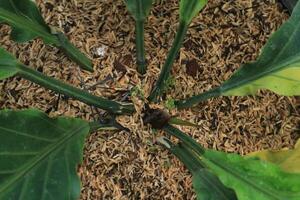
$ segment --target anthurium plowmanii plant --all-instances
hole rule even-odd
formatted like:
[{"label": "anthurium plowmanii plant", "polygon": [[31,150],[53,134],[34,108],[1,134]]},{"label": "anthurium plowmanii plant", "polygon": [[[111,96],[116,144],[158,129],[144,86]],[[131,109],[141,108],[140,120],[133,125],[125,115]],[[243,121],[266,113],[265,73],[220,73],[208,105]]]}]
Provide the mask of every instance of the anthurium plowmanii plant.
[{"label": "anthurium plowmanii plant", "polygon": [[[0,80],[15,76],[26,79],[55,92],[107,111],[106,119],[99,121],[86,121],[81,119],[65,117],[51,118],[41,111],[33,109],[17,111],[18,110],[0,110],[0,199],[7,200],[78,199],[80,195],[80,181],[76,173],[76,167],[82,161],[84,141],[89,133],[103,129],[127,130],[115,121],[115,117],[119,115],[131,115],[136,111],[132,103],[118,102],[94,95],[37,71],[30,67],[23,64],[3,48],[0,48]],[[246,156],[226,153],[210,149],[206,149],[189,136],[171,124],[191,125],[179,119],[173,119],[163,111],[151,108],[146,103],[143,119],[155,129],[161,129],[168,135],[177,138],[179,142],[175,143],[163,136],[157,140],[163,145],[183,163],[191,173],[193,177],[193,186],[198,198],[202,200],[232,200],[236,199],[247,200],[300,200],[300,155],[299,141],[294,150],[285,150],[276,152],[266,151],[253,153]],[[259,89],[268,89],[280,95],[289,96],[300,95],[300,1],[295,6],[291,17],[270,38],[256,61],[243,65],[226,81],[218,87],[192,97],[175,101],[173,105],[179,109],[189,108],[210,98],[221,96],[236,96],[255,95]],[[11,39],[17,42],[25,42],[38,38],[42,39],[44,43],[60,49],[84,70],[93,71],[92,62],[71,43],[64,34],[54,27],[47,25],[34,2],[30,0],[0,0],[0,23],[8,24],[12,28]],[[193,19],[207,4],[207,0],[180,0],[179,7],[179,23],[178,30],[171,48],[147,102],[159,102],[163,94],[167,92],[168,81],[174,61],[179,52],[189,26]],[[136,23],[136,51],[137,71],[143,75],[147,69],[147,64],[144,45],[144,25],[154,2],[150,0],[124,0],[125,4]]]}]

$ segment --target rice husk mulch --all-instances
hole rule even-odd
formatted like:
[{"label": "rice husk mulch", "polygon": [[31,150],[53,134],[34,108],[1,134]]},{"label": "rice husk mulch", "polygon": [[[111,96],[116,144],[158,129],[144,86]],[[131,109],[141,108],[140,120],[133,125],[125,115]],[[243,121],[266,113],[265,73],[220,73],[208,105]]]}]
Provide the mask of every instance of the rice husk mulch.
[{"label": "rice husk mulch", "polygon": [[[73,43],[94,60],[95,73],[82,72],[78,66],[65,57],[62,52],[53,47],[46,46],[38,39],[25,44],[17,44],[9,39],[10,27],[0,24],[0,44],[26,64],[48,75],[89,91],[94,94],[121,101],[126,99],[132,88],[140,88],[143,96],[148,96],[152,86],[158,76],[174,37],[178,23],[178,0],[157,1],[146,24],[146,47],[149,72],[143,77],[136,72],[134,34],[134,21],[126,10],[122,0],[60,0],[39,0],[37,2],[47,22],[65,32]],[[130,133],[124,132],[101,131],[92,134],[87,138],[84,151],[84,160],[78,169],[82,184],[81,199],[195,199],[190,175],[181,163],[156,142],[156,138],[164,133],[152,131],[149,127],[142,124],[141,113],[143,102],[137,95],[132,98],[138,111],[134,116],[119,116],[118,121],[130,129]],[[272,0],[231,1],[219,0],[210,0],[206,8],[194,19],[172,72],[175,84],[165,98],[181,99],[207,90],[227,80],[241,64],[255,60],[259,54],[260,50],[271,34],[288,18],[288,14],[281,5]],[[209,100],[191,109],[176,111],[170,113],[193,123],[198,124],[200,128],[180,127],[180,129],[189,134],[205,147],[242,154],[264,149],[292,148],[299,136],[300,109],[300,99],[295,97],[282,97],[268,91],[260,91],[257,96],[237,97],[222,97]],[[102,112],[77,101],[65,98],[25,80],[16,77],[0,82],[0,107],[14,109],[37,108],[46,112],[51,116],[63,116],[78,117],[89,120],[97,119]],[[163,103],[155,107],[164,107]]]}]

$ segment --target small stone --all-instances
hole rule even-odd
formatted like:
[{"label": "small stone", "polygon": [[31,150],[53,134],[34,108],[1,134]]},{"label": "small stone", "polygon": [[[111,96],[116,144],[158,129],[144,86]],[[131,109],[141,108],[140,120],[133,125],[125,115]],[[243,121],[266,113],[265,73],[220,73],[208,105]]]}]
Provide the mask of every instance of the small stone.
[{"label": "small stone", "polygon": [[186,72],[189,76],[196,77],[198,72],[200,71],[200,66],[196,60],[197,59],[191,59],[193,60],[186,61]]}]

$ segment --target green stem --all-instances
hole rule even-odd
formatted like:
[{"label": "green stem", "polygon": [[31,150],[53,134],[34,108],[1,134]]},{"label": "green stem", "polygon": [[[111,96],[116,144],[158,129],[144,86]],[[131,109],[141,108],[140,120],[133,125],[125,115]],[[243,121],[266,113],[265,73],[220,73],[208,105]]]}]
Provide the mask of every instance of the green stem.
[{"label": "green stem", "polygon": [[147,69],[146,62],[145,54],[144,39],[144,20],[137,20],[136,23],[136,44],[137,58],[138,72],[141,74],[145,74],[146,72],[146,67]]},{"label": "green stem", "polygon": [[193,106],[203,101],[207,100],[211,98],[220,96],[221,92],[221,89],[219,87],[208,91],[196,96],[194,96],[184,100],[175,101],[175,106],[179,109],[188,108]]},{"label": "green stem", "polygon": [[83,69],[88,71],[93,72],[93,65],[91,60],[85,55],[81,52],[80,53],[79,49],[74,46],[64,35],[65,34],[58,32],[60,33],[53,34],[57,36],[59,43],[58,45],[55,45],[59,48],[64,51],[64,52],[69,58],[75,62]]},{"label": "green stem", "polygon": [[89,123],[90,129],[90,133],[100,130],[115,130],[116,128],[108,124],[104,124],[99,122],[91,122]]},{"label": "green stem", "polygon": [[149,101],[156,101],[157,99],[162,93],[164,89],[165,82],[166,82],[170,75],[171,69],[176,58],[179,52],[183,42],[188,28],[188,24],[183,21],[181,21],[179,25],[178,31],[177,33],[171,49],[169,53],[166,61],[163,67],[159,77],[154,88],[151,93],[149,97]]},{"label": "green stem", "polygon": [[78,100],[90,105],[106,110],[111,113],[118,114],[132,114],[135,110],[132,104],[122,104],[100,97],[95,96],[83,90],[76,88],[56,79],[47,76],[28,67],[18,63],[17,67],[19,70],[18,75],[22,77],[46,88],[67,96]]},{"label": "green stem", "polygon": [[201,155],[205,152],[205,149],[203,147],[190,137],[178,129],[173,126],[168,124],[169,125],[164,126],[163,130],[169,134],[177,138],[181,141],[188,147],[193,150],[196,154]]},{"label": "green stem", "polygon": [[178,118],[174,117],[171,117],[169,121],[169,124],[176,125],[185,126],[194,127],[198,127],[199,129],[199,125],[192,123],[188,121],[182,120]]},{"label": "green stem", "polygon": [[199,169],[204,168],[205,168],[205,166],[194,152],[189,149],[185,144],[181,143],[180,143],[177,145],[172,144],[171,148],[169,150],[187,167],[190,172],[194,173],[198,171]]},{"label": "green stem", "polygon": [[115,126],[116,125],[110,122],[108,123],[103,123],[96,121],[94,121],[89,123],[90,129],[90,133],[100,130],[118,130],[119,128]]}]

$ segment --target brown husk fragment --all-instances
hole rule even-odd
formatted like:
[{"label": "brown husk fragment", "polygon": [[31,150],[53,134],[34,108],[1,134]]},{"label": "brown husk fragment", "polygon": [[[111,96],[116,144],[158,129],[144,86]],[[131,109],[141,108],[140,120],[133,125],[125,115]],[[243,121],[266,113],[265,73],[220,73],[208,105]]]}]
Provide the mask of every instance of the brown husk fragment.
[{"label": "brown husk fragment", "polygon": [[[178,23],[178,0],[157,1],[146,24],[146,50],[149,70],[143,79],[137,74],[135,65],[134,20],[127,14],[123,1],[119,0],[98,1],[94,0],[73,0],[67,1],[39,0],[38,3],[47,22],[62,29],[75,45],[94,59],[95,70],[93,74],[80,71],[77,65],[70,61],[56,48],[43,45],[40,39],[24,44],[17,44],[11,41],[9,36],[10,28],[5,25],[0,25],[0,44],[15,55],[23,62],[50,76],[58,78],[76,86],[88,89],[95,94],[118,100],[125,100],[133,87],[139,87],[147,97],[165,59],[174,37]],[[81,200],[99,199],[195,199],[191,184],[191,177],[179,161],[155,143],[155,138],[163,133],[151,131],[149,127],[143,125],[141,113],[144,104],[139,95],[132,98],[138,112],[133,116],[120,116],[118,121],[130,129],[132,133],[102,131],[90,135],[86,141],[83,164],[78,169],[82,182]],[[220,0],[210,0],[207,7],[193,22],[172,72],[176,80],[174,89],[165,98],[182,98],[208,90],[224,81],[243,63],[254,60],[270,35],[288,18],[288,14],[273,0],[230,1]],[[221,97],[204,102],[192,109],[171,112],[171,114],[197,124],[202,128],[182,127],[181,129],[190,135],[206,147],[243,154],[263,149],[279,149],[285,147],[292,147],[299,136],[300,106],[299,98],[279,96],[267,91],[262,91],[257,96],[241,97]],[[52,116],[62,115],[79,117],[90,120],[98,117],[98,112],[92,111],[89,106],[74,100],[62,98],[57,102],[58,95],[22,79],[13,78],[0,82],[0,108],[22,109],[34,107],[46,111]],[[182,61],[196,61],[200,68],[189,77],[182,62]],[[104,51],[104,55],[98,54],[99,47]],[[151,107],[163,108],[162,104]],[[90,87],[97,83],[97,87]]]}]

